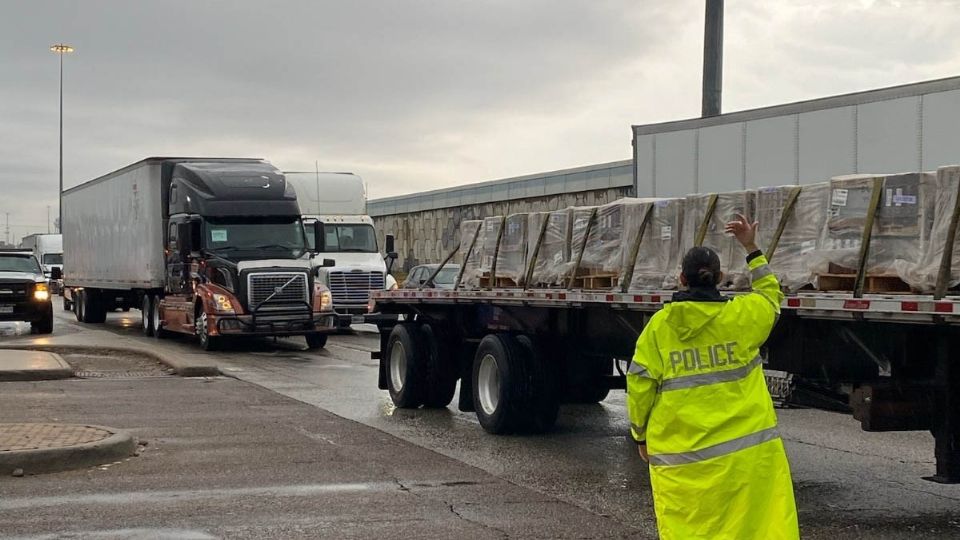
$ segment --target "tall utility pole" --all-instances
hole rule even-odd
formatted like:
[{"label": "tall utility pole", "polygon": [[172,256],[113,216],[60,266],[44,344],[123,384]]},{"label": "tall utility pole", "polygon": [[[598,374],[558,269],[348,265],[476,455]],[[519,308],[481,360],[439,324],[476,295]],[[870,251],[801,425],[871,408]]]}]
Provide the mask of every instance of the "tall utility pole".
[{"label": "tall utility pole", "polygon": [[704,48],[702,92],[702,117],[709,117],[721,114],[723,37],[723,20],[724,0],[705,0]]},{"label": "tall utility pole", "polygon": [[58,54],[59,58],[59,124],[59,181],[58,202],[59,212],[58,229],[62,227],[62,204],[63,182],[63,56],[74,51],[74,47],[61,43],[50,46],[50,50]]},{"label": "tall utility pole", "polygon": [[50,214],[50,205],[47,205],[47,231],[48,235],[51,231]]}]

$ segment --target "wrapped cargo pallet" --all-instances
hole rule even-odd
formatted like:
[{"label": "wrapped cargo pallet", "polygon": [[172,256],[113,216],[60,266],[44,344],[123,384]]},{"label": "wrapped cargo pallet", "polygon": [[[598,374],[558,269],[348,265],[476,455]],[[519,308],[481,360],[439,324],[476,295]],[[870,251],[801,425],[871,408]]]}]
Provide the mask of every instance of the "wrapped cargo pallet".
[{"label": "wrapped cargo pallet", "polygon": [[465,288],[474,288],[479,287],[481,271],[481,260],[484,241],[483,236],[482,220],[464,220],[460,226],[460,246],[459,251],[462,268],[461,286]]},{"label": "wrapped cargo pallet", "polygon": [[645,199],[653,204],[652,212],[638,251],[630,287],[636,290],[668,288],[675,289],[678,285],[678,269],[680,265],[683,219],[685,198],[667,198],[665,199]]},{"label": "wrapped cargo pallet", "polygon": [[504,222],[504,228],[497,257],[496,272],[496,286],[502,286],[509,287],[522,285],[527,261],[528,213],[518,213],[507,216]]},{"label": "wrapped cargo pallet", "polygon": [[[938,278],[943,255],[949,241],[949,234],[958,196],[960,196],[960,166],[948,166],[937,169],[934,185],[931,228],[929,241],[925,242],[923,252],[918,261],[914,262],[902,258],[894,262],[894,271],[914,289],[925,293],[934,292]],[[947,289],[956,287],[960,282],[960,250],[958,246],[958,236],[955,232],[952,249],[951,270],[944,284]]]},{"label": "wrapped cargo pallet", "polygon": [[[757,222],[759,220],[758,243],[770,259],[770,267],[776,274],[782,286],[791,291],[795,291],[814,282],[815,278],[808,255],[816,250],[823,227],[828,215],[830,187],[828,182],[799,186],[761,187],[757,192]],[[778,240],[775,249],[771,250],[774,239]],[[779,239],[776,234],[781,225],[783,221]],[[784,210],[789,211],[784,221]]]},{"label": "wrapped cargo pallet", "polygon": [[479,285],[482,287],[492,287],[494,284],[490,282],[491,275],[495,270],[496,254],[500,247],[502,238],[501,231],[504,219],[503,216],[484,217],[482,227],[483,231],[480,236],[485,240],[481,250],[480,265],[480,281]]},{"label": "wrapped cargo pallet", "polygon": [[679,274],[679,264],[687,250],[695,246],[697,237],[702,234],[702,241],[700,245],[711,248],[719,255],[724,279],[719,288],[737,290],[748,289],[750,285],[750,278],[745,258],[747,254],[733,236],[725,234],[724,230],[726,223],[733,219],[739,213],[752,220],[755,213],[755,191],[738,191],[715,194],[698,194],[688,196],[685,201],[683,227],[683,240],[677,267],[673,271]]},{"label": "wrapped cargo pallet", "polygon": [[[605,289],[621,285],[620,280],[646,214],[652,202],[634,198],[624,198],[598,207],[595,221],[584,246],[584,251],[579,266],[578,275],[584,288],[593,289]],[[574,229],[573,244],[579,246],[583,240],[583,229]]]},{"label": "wrapped cargo pallet", "polygon": [[564,267],[562,273],[562,278],[565,283],[569,283],[570,276],[575,272],[575,269],[582,260],[582,256],[585,252],[585,245],[584,238],[588,230],[596,226],[595,221],[591,225],[591,220],[595,220],[594,212],[598,209],[594,206],[586,206],[582,207],[574,207],[570,208],[571,216],[571,223],[570,234],[568,238],[569,249],[571,254],[569,262]]},{"label": "wrapped cargo pallet", "polygon": [[833,178],[830,183],[829,215],[821,234],[820,245],[811,256],[811,264],[818,275],[818,287],[822,290],[853,290],[866,224],[873,213],[873,224],[865,273],[865,292],[888,292],[909,291],[908,275],[900,275],[906,262],[915,264],[920,258],[930,237],[936,194],[935,175],[928,173],[905,173],[892,175],[852,175]]},{"label": "wrapped cargo pallet", "polygon": [[541,212],[529,214],[528,221],[528,247],[531,259],[535,257],[529,287],[550,287],[563,285],[563,272],[570,260],[571,209],[563,209],[551,212]]}]

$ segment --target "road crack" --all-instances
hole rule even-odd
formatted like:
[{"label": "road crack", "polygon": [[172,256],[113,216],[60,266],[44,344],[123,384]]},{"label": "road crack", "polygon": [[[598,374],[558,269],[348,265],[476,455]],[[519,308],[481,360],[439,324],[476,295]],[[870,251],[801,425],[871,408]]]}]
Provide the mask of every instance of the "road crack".
[{"label": "road crack", "polygon": [[480,521],[466,517],[457,510],[454,504],[441,498],[426,497],[420,493],[414,491],[397,478],[392,479],[397,485],[400,491],[408,493],[415,497],[426,500],[436,500],[445,505],[450,513],[458,519],[471,524],[477,525],[487,530],[497,533],[503,540],[508,540],[512,537],[505,531]]}]

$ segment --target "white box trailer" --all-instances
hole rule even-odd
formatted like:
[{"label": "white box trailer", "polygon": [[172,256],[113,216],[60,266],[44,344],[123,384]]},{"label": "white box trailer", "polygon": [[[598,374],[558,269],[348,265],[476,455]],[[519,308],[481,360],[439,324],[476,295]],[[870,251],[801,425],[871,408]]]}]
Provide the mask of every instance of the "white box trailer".
[{"label": "white box trailer", "polygon": [[162,288],[165,280],[164,234],[167,218],[164,214],[165,203],[159,161],[146,161],[125,168],[64,192],[63,226],[64,246],[64,282],[69,287],[90,287],[128,290]]}]

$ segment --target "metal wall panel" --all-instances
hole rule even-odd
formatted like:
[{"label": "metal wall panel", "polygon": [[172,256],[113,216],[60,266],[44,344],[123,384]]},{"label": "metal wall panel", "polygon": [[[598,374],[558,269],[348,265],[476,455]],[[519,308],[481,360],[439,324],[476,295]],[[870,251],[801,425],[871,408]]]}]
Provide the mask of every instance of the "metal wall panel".
[{"label": "metal wall panel", "polygon": [[741,190],[744,184],[743,165],[743,123],[731,124],[702,128],[699,133],[699,158],[697,192],[708,193]]},{"label": "metal wall panel", "polygon": [[858,123],[857,128],[858,154],[857,173],[892,173],[917,171],[920,167],[919,153],[920,109],[920,97],[909,97],[865,104],[858,106]]},{"label": "metal wall panel", "polygon": [[636,192],[638,197],[651,197],[655,195],[654,176],[654,141],[655,135],[643,135],[637,137],[635,143],[637,177]]},{"label": "metal wall panel", "polygon": [[932,93],[923,97],[923,108],[922,125],[923,129],[922,150],[922,170],[934,170],[941,166],[960,164],[960,90],[946,92]]},{"label": "metal wall panel", "polygon": [[656,191],[654,195],[658,197],[684,196],[695,191],[695,178],[696,174],[695,133],[691,130],[685,130],[660,134],[656,135],[656,146],[657,154],[655,163]]},{"label": "metal wall panel", "polygon": [[784,117],[780,117],[750,121],[746,125],[746,188],[793,184],[797,183],[796,156],[796,114]]},{"label": "metal wall panel", "polygon": [[825,181],[832,177],[856,172],[855,106],[815,111],[799,114],[799,176],[800,184],[807,184]]}]

